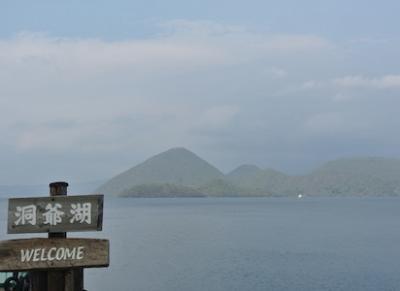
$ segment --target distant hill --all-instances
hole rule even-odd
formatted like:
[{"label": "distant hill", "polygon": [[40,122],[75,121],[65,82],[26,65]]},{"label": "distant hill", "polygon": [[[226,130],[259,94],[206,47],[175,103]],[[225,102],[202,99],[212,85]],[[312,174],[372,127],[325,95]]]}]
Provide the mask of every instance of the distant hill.
[{"label": "distant hill", "polygon": [[164,197],[168,196],[179,197],[198,196],[232,197],[243,196],[295,196],[299,194],[324,196],[371,195],[400,195],[400,160],[396,159],[376,158],[363,158],[341,159],[328,162],[307,175],[301,176],[290,176],[284,173],[271,169],[262,169],[254,165],[242,165],[225,175],[213,166],[185,148],[175,148],[157,155],[134,167],[114,177],[99,188],[97,192],[122,196],[145,197]]},{"label": "distant hill", "polygon": [[171,184],[166,183],[162,184],[156,183],[151,184],[142,184],[134,186],[132,188],[125,190],[118,194],[119,197],[204,197],[207,196],[200,191],[190,187]]},{"label": "distant hill", "polygon": [[285,174],[272,169],[268,169],[264,170],[257,168],[254,166],[251,167],[247,166],[240,166],[235,170],[228,174],[226,177],[227,180],[243,189],[247,189],[253,193],[257,193],[259,195],[277,196],[286,195],[288,191],[284,191],[287,187],[291,188],[291,178]]},{"label": "distant hill", "polygon": [[262,171],[258,166],[246,164],[238,167],[229,173],[228,173],[227,177],[234,179],[236,178],[241,179],[254,175]]},{"label": "distant hill", "polygon": [[400,195],[400,160],[395,159],[377,158],[351,158],[332,161],[326,163],[306,176],[289,176],[283,173],[272,170],[262,170],[242,171],[241,175],[229,173],[227,178],[235,184],[243,188],[264,191],[268,191],[275,196],[290,196],[298,194],[325,196],[357,196]]},{"label": "distant hill", "polygon": [[309,193],[315,195],[394,195],[400,195],[400,160],[396,159],[380,158],[352,158],[348,159],[342,159],[328,162],[308,175],[306,181],[303,186],[305,193]]},{"label": "distant hill", "polygon": [[215,197],[246,197],[267,196],[270,194],[267,192],[262,192],[256,191],[252,189],[246,188],[241,187],[241,186],[234,183],[225,178],[221,179],[213,180],[197,189],[208,196]]},{"label": "distant hill", "polygon": [[119,194],[123,191],[142,184],[171,184],[179,186],[186,186],[194,188],[198,187],[216,179],[224,178],[224,175],[216,168],[185,148],[174,148],[157,155],[134,167],[116,176],[101,186],[98,191],[102,193],[113,194]]}]

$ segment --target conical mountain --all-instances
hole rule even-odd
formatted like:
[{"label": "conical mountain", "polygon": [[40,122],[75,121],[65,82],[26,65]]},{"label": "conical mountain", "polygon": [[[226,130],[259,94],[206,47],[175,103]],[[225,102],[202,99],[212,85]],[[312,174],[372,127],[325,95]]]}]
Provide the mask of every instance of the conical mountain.
[{"label": "conical mountain", "polygon": [[252,176],[261,171],[262,171],[260,168],[255,165],[247,164],[245,164],[238,167],[232,171],[226,176],[231,179],[246,177]]},{"label": "conical mountain", "polygon": [[98,189],[99,193],[112,194],[118,194],[137,185],[160,184],[169,184],[193,187],[198,187],[211,181],[217,179],[221,179],[224,175],[216,168],[190,151],[184,148],[174,148],[150,158],[144,162],[112,178]]}]

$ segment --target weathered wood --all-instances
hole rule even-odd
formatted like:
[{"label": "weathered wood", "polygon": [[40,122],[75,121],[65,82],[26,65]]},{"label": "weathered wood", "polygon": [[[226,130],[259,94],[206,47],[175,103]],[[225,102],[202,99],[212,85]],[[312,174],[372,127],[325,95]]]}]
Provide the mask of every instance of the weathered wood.
[{"label": "weathered wood", "polygon": [[67,195],[67,189],[69,185],[67,182],[63,181],[58,181],[60,182],[53,182],[49,184],[50,192],[50,196],[60,196]]},{"label": "weathered wood", "polygon": [[44,238],[37,238],[35,239],[24,239],[4,241],[0,242],[0,271],[22,271],[52,269],[62,269],[82,267],[90,268],[91,267],[107,267],[109,264],[109,241],[101,239],[85,239],[71,238],[67,239],[57,238],[48,239]]},{"label": "weathered wood", "polygon": [[45,271],[32,271],[34,272],[30,272],[30,291],[43,291],[47,290],[47,272]]},{"label": "weathered wood", "polygon": [[[80,196],[58,196],[46,197],[24,198],[15,198],[9,199],[8,216],[8,234],[19,233],[41,233],[50,232],[54,233],[78,231],[98,231],[102,230],[103,211],[103,205],[104,195],[84,195]],[[54,215],[55,211],[61,211]]]},{"label": "weathered wood", "polygon": [[[66,277],[65,273],[66,271],[61,270],[59,271],[39,271],[31,272],[31,280],[35,283],[31,287],[33,291],[47,291],[51,290],[76,291],[83,291],[81,290],[63,290],[64,283]],[[50,190],[50,196],[62,196],[67,195],[67,191],[68,183],[64,182],[55,182],[49,184]],[[67,236],[66,232],[54,232],[48,234],[48,238],[66,238]]]},{"label": "weathered wood", "polygon": [[[67,182],[61,181],[63,182],[54,182],[49,184],[50,192],[51,193],[49,193],[51,197],[64,196],[68,195],[67,194],[67,190],[68,186],[69,186]],[[67,238],[67,233],[65,232],[49,232],[48,237],[51,238]]]},{"label": "weathered wood", "polygon": [[58,271],[53,270],[49,270],[47,273],[47,288],[46,290],[50,291],[54,290],[55,291],[73,291],[73,289],[69,289],[67,290],[65,289],[66,271],[62,270]]},{"label": "weathered wood", "polygon": [[50,197],[9,199],[8,233],[29,233],[48,232],[49,239],[35,239],[15,240],[0,242],[0,271],[30,271],[30,291],[83,291],[83,267],[107,267],[109,263],[109,240],[83,239],[66,239],[68,231],[102,230],[103,208],[103,195],[67,196],[68,182],[55,182],[50,184]]},{"label": "weathered wood", "polygon": [[[65,288],[67,279],[74,279],[67,276],[68,271],[64,270],[56,270],[52,269],[47,271],[47,291],[53,290],[64,291],[83,291],[81,290],[76,290],[69,288],[67,289]],[[63,196],[67,196],[67,191],[68,183],[64,182],[54,182],[49,184],[50,190],[50,196],[52,197]],[[68,233],[64,232],[50,232],[48,235],[49,238],[66,238]]]},{"label": "weathered wood", "polygon": [[83,290],[83,279],[84,277],[83,272],[83,268],[73,268],[75,269],[70,269],[66,271],[65,272],[65,291],[73,290],[74,291],[78,290],[81,291]]}]

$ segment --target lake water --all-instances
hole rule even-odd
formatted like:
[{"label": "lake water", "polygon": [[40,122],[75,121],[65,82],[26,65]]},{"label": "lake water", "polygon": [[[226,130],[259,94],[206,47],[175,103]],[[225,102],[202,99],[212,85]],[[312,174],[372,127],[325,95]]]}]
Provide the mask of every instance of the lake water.
[{"label": "lake water", "polygon": [[[91,269],[85,271],[85,286],[88,291],[130,290],[139,291],[213,291],[302,290],[306,291],[321,290],[349,290],[353,291],[400,290],[400,198],[307,198],[300,199],[278,198],[253,198],[127,199],[105,199],[104,231],[69,235],[74,236],[107,238],[111,239],[111,266],[107,269]],[[6,235],[6,203],[3,199],[0,203],[0,239],[24,237],[20,235]]]}]

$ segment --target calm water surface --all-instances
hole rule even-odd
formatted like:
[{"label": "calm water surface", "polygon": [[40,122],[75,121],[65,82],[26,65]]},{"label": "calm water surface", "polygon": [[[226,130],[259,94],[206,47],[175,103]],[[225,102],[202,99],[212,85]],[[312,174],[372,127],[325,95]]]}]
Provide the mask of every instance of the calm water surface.
[{"label": "calm water surface", "polygon": [[[400,198],[310,198],[298,199],[276,198],[244,198],[228,199],[198,198],[181,199],[106,199],[104,225],[104,232],[82,233],[78,236],[111,238],[111,266],[107,269],[90,269],[85,272],[86,288],[90,291],[122,290],[155,291],[185,291],[302,290],[306,291],[321,290],[375,290],[400,290]],[[0,239],[7,239],[21,236],[6,236],[6,201],[0,199]]]}]

